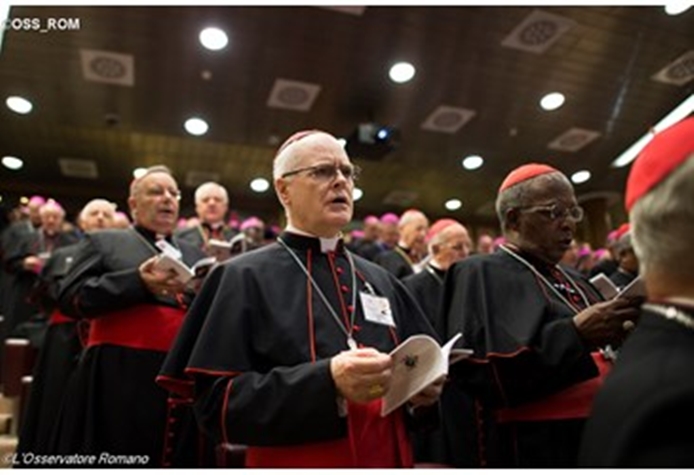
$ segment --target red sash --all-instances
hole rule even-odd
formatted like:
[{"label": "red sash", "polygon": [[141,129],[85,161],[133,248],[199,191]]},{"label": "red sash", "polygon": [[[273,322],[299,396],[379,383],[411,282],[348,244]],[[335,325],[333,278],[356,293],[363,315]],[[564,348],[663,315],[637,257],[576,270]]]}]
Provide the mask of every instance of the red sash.
[{"label": "red sash", "polygon": [[593,378],[574,385],[540,400],[512,408],[505,408],[497,411],[497,422],[552,420],[585,418],[589,415],[595,395],[602,384],[605,377],[611,368],[611,363],[604,359],[600,353],[592,353],[593,359],[599,370],[599,375]]},{"label": "red sash", "polygon": [[50,317],[49,324],[50,326],[67,323],[76,323],[78,319],[74,319],[65,315],[56,308],[52,313]]},{"label": "red sash", "polygon": [[397,411],[385,417],[380,417],[381,400],[376,400],[366,404],[348,403],[348,436],[342,439],[294,446],[270,447],[249,446],[246,456],[246,466],[250,468],[396,468],[414,466],[410,443],[405,429],[401,411]]},{"label": "red sash", "polygon": [[112,312],[91,321],[87,347],[105,344],[141,349],[153,350],[165,352],[169,350],[173,341],[176,336],[184,318],[185,310],[166,306],[152,305],[143,304]]}]

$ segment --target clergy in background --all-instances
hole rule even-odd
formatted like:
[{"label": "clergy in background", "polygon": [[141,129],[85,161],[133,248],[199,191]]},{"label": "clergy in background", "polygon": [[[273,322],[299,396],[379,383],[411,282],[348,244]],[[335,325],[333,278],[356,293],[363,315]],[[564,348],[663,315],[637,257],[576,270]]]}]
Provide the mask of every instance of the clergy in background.
[{"label": "clergy in background", "polygon": [[65,394],[52,449],[56,454],[93,454],[92,465],[104,467],[103,453],[124,457],[113,461],[107,466],[154,467],[194,463],[181,460],[173,448],[176,443],[190,444],[178,438],[179,430],[185,423],[185,414],[154,381],[183,319],[191,295],[174,273],[157,268],[156,263],[164,244],[189,267],[206,255],[197,247],[171,237],[178,217],[180,192],[176,181],[167,167],[153,166],[131,184],[128,202],[135,225],[128,229],[113,229],[87,234],[79,245],[69,272],[61,284],[59,297],[60,309],[67,316],[91,321],[85,349]]},{"label": "clergy in background", "polygon": [[392,249],[380,253],[372,260],[387,270],[400,279],[413,274],[421,270],[420,262],[426,255],[426,245],[425,240],[429,226],[429,220],[423,212],[415,209],[411,209],[404,212],[398,223],[399,239],[397,245]]},{"label": "clergy in background", "polygon": [[643,307],[638,325],[621,349],[613,370],[598,394],[583,437],[580,459],[581,465],[587,467],[642,467],[693,468],[694,464],[694,404],[694,379],[691,374],[694,355],[694,182],[694,118],[689,118],[656,135],[639,156],[631,168],[626,187],[626,207],[629,214],[633,244],[647,291],[648,301]]},{"label": "clergy in background", "polygon": [[637,314],[635,303],[622,299],[604,302],[587,280],[575,271],[558,265],[566,250],[571,246],[577,223],[583,218],[583,210],[578,206],[572,185],[561,172],[545,164],[527,164],[512,171],[501,184],[496,201],[496,209],[506,241],[495,254],[472,256],[452,266],[446,276],[442,313],[448,338],[462,331],[464,346],[474,350],[474,357],[451,367],[453,380],[475,397],[478,434],[474,439],[482,442],[477,449],[480,466],[567,468],[576,465],[580,436],[602,373],[608,363],[598,351],[602,345],[617,345],[625,338]]},{"label": "clergy in background", "polygon": [[295,133],[281,147],[274,160],[274,188],[286,214],[287,226],[275,243],[232,259],[212,270],[195,301],[158,380],[180,396],[193,398],[198,423],[219,444],[242,444],[248,446],[246,461],[247,467],[409,467],[414,463],[406,423],[438,412],[437,402],[443,383],[442,379],[425,388],[405,405],[385,417],[380,416],[381,399],[389,387],[393,363],[388,353],[411,334],[435,334],[419,307],[399,281],[382,268],[346,250],[340,230],[350,222],[353,212],[352,192],[358,171],[334,136],[317,130]]},{"label": "clergy in background", "polygon": [[206,182],[197,187],[194,195],[196,211],[199,223],[194,226],[188,227],[174,233],[178,239],[186,241],[208,252],[208,241],[212,239],[229,242],[237,233],[225,223],[225,217],[228,210],[229,200],[226,188],[216,182]]},{"label": "clergy in background", "polygon": [[[467,229],[457,221],[449,218],[436,220],[429,230],[426,239],[429,257],[422,271],[404,278],[403,283],[411,292],[422,308],[438,334],[445,331],[440,322],[440,304],[443,294],[443,285],[446,272],[451,265],[469,256],[472,245]],[[445,386],[441,396],[442,411],[444,415],[439,428],[429,431],[421,431],[414,435],[414,456],[417,463],[434,463],[454,467],[474,467],[474,457],[473,450],[475,446],[473,420],[470,416],[473,401],[458,387],[450,384]],[[469,436],[469,440],[460,443],[460,433]],[[460,411],[463,404],[469,411]],[[446,436],[449,432],[454,435]]]}]

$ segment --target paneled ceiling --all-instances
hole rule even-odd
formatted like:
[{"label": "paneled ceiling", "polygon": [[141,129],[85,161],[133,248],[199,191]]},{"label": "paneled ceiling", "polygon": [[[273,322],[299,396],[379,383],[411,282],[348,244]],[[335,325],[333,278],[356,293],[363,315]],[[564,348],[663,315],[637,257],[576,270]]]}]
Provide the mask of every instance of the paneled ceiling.
[{"label": "paneled ceiling", "polygon": [[[0,106],[0,154],[23,158],[25,166],[19,171],[0,169],[1,191],[8,196],[39,193],[56,197],[75,207],[98,195],[125,205],[126,191],[134,168],[163,162],[174,170],[184,191],[183,207],[190,209],[195,182],[215,175],[229,189],[233,207],[242,213],[277,217],[280,208],[271,190],[259,195],[248,188],[255,177],[271,178],[271,164],[277,143],[298,129],[319,128],[345,138],[361,123],[374,122],[399,129],[400,146],[379,160],[354,159],[365,171],[358,185],[365,193],[356,206],[356,217],[418,206],[433,217],[452,215],[469,222],[490,221],[496,189],[508,171],[526,161],[550,162],[569,175],[579,170],[590,170],[592,179],[575,187],[579,195],[622,194],[628,168],[612,169],[611,162],[667,113],[694,92],[694,50],[694,11],[671,17],[660,7],[544,7],[371,6],[346,9],[296,6],[12,7],[10,18],[39,18],[43,28],[50,19],[79,19],[71,31],[6,30],[0,56],[0,94],[25,96],[35,104],[30,114],[20,115]],[[219,52],[204,49],[197,38],[205,26],[221,27],[229,35],[229,44]],[[65,177],[61,170],[60,159],[89,160],[97,178]],[[387,75],[391,64],[406,60],[416,67],[416,76],[406,84],[393,83]],[[539,108],[540,97],[555,90],[564,94],[567,102],[560,109],[548,112]],[[182,126],[190,115],[206,119],[210,129],[204,136],[190,136]],[[471,172],[461,168],[461,159],[475,153],[485,159],[484,167]],[[459,198],[464,205],[454,213],[443,209],[445,200]],[[274,96],[282,107],[269,106],[272,91],[286,81]],[[306,90],[294,83],[318,86]],[[574,128],[572,137],[559,138]]]}]

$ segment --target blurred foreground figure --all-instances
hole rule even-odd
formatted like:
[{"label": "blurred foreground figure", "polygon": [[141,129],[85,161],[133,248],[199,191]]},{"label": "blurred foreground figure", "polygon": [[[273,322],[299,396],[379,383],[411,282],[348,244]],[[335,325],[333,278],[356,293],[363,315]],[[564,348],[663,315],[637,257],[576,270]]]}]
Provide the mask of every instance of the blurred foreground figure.
[{"label": "blurred foreground figure", "polygon": [[615,367],[600,391],[584,434],[580,462],[585,467],[694,467],[694,378],[691,371],[694,358],[694,206],[694,118],[689,118],[656,135],[639,156],[630,171],[626,192],[626,207],[629,212],[633,248],[638,257],[641,275],[647,286],[648,302],[643,307],[639,323],[620,351]]}]

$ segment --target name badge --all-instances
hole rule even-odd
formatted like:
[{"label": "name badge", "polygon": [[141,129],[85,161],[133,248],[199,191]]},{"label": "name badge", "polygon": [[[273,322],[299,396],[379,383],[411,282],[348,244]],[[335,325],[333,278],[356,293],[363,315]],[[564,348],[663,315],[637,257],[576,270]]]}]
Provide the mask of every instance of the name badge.
[{"label": "name badge", "polygon": [[393,317],[389,301],[386,297],[378,296],[363,292],[360,292],[360,298],[364,312],[364,316],[367,321],[387,326],[396,327]]}]

